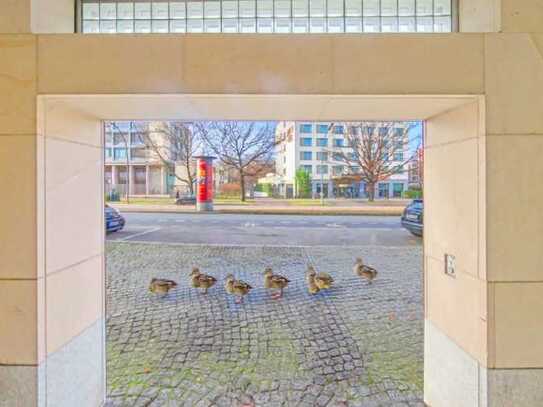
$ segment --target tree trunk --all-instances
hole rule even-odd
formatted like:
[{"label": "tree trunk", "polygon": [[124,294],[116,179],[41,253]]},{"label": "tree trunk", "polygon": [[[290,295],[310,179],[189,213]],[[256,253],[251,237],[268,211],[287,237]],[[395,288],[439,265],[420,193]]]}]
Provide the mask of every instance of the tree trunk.
[{"label": "tree trunk", "polygon": [[245,197],[245,177],[242,171],[240,171],[240,196],[241,194],[240,200],[243,202],[245,202],[246,198]]},{"label": "tree trunk", "polygon": [[368,198],[369,202],[373,202],[375,199],[375,183],[367,183],[366,185],[368,196]]}]

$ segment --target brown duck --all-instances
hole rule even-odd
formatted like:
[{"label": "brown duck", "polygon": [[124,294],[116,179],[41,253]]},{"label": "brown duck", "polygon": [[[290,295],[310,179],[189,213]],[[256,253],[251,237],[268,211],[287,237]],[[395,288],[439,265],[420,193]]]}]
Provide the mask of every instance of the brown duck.
[{"label": "brown duck", "polygon": [[353,269],[355,273],[356,274],[362,278],[368,280],[368,284],[372,284],[372,281],[376,278],[378,273],[376,269],[367,265],[365,265],[362,259],[363,258],[357,258]]},{"label": "brown duck", "polygon": [[177,286],[176,282],[172,280],[153,278],[150,283],[149,287],[149,291],[154,293],[157,294],[162,294],[166,295],[171,289]]},{"label": "brown duck", "polygon": [[201,273],[198,267],[193,267],[191,274],[191,279],[192,287],[197,288],[203,289],[203,294],[207,294],[207,290],[213,286],[214,286],[217,281],[215,277]]},{"label": "brown duck", "polygon": [[267,289],[274,289],[280,292],[272,294],[272,298],[277,299],[283,297],[283,291],[288,285],[290,281],[285,277],[278,274],[274,274],[272,268],[269,267],[264,270],[264,287]]},{"label": "brown duck", "polygon": [[236,296],[236,303],[242,303],[244,296],[248,294],[253,287],[247,283],[241,280],[236,280],[232,274],[227,274],[225,284],[225,289],[227,293],[231,294]]},{"label": "brown duck", "polygon": [[[330,289],[334,281],[332,277],[328,273],[322,272],[317,273],[312,265],[309,265],[306,275],[307,283],[308,281],[308,286],[310,293],[315,294],[319,291],[322,290]],[[319,290],[315,291],[315,289],[316,288]]]}]

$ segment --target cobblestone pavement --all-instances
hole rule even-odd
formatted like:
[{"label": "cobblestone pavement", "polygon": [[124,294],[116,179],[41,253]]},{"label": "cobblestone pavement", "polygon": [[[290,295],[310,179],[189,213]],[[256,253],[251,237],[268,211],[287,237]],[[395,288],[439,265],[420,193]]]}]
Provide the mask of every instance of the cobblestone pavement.
[{"label": "cobblestone pavement", "polygon": [[[107,247],[107,349],[108,405],[113,406],[311,406],[422,406],[423,364],[422,251],[420,247],[232,247],[184,245],[119,243],[108,242]],[[313,262],[318,270],[332,274],[336,282],[332,290],[312,296],[307,293],[304,274],[307,262]],[[262,272],[267,265],[292,280],[282,299],[273,300],[263,287]],[[224,292],[222,279],[231,272],[255,287],[243,304],[237,304]],[[220,279],[206,296],[190,288],[188,275],[193,264]],[[380,270],[379,278],[370,286],[352,273],[353,260],[359,255]],[[146,290],[151,277],[171,278],[181,283],[164,298],[154,296]]]}]

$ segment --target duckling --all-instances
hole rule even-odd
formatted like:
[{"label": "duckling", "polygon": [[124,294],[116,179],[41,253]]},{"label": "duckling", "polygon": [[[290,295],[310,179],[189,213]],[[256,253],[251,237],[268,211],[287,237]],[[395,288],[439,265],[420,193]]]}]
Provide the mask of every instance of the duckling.
[{"label": "duckling", "polygon": [[267,267],[264,272],[264,287],[268,289],[280,289],[279,293],[272,294],[272,298],[277,299],[283,297],[283,291],[288,285],[290,281],[285,277],[278,274],[274,274],[272,268]]},{"label": "duckling", "polygon": [[236,296],[236,303],[242,303],[244,296],[248,294],[253,287],[247,283],[241,280],[236,280],[232,274],[228,274],[226,277],[225,288],[226,292]]},{"label": "duckling", "polygon": [[322,272],[316,273],[316,272],[313,266],[309,265],[308,267],[308,271],[312,276],[313,274],[313,279],[315,284],[318,288],[320,290],[330,289],[334,281],[332,277],[328,274],[324,272]]},{"label": "duckling", "polygon": [[372,284],[372,281],[376,278],[378,273],[377,270],[372,267],[369,266],[364,264],[362,258],[357,258],[353,269],[356,274],[362,278],[368,280],[368,284]]},{"label": "duckling", "polygon": [[310,294],[314,295],[318,293],[320,290],[315,281],[316,272],[314,268],[312,266],[308,266],[306,273],[306,281],[308,286],[308,290]]},{"label": "duckling", "polygon": [[167,295],[170,290],[171,289],[177,286],[177,283],[172,280],[153,278],[152,279],[149,286],[149,291],[158,294],[162,294]]},{"label": "duckling", "polygon": [[194,267],[192,270],[191,275],[192,287],[197,288],[203,288],[203,294],[207,294],[207,290],[212,287],[216,283],[217,279],[215,277],[201,273],[198,267]]}]

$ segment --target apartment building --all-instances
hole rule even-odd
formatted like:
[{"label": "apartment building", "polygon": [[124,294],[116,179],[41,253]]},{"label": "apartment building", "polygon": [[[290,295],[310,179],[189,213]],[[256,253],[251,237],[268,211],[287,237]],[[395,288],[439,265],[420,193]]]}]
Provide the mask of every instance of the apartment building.
[{"label": "apartment building", "polygon": [[[277,187],[280,195],[284,197],[292,197],[296,195],[295,186],[296,171],[302,169],[311,175],[312,197],[320,197],[321,191],[326,198],[340,197],[351,198],[364,198],[368,196],[367,185],[356,176],[360,173],[360,167],[346,162],[339,153],[352,154],[352,150],[348,145],[345,135],[347,128],[345,123],[336,123],[331,127],[331,122],[279,122],[276,129],[276,139],[281,140],[276,149],[276,169],[281,181]],[[379,182],[375,187],[375,197],[382,199],[391,198],[401,198],[408,188],[409,182],[407,167],[400,173],[391,175],[388,179]],[[410,153],[408,142],[402,142],[402,149],[398,150],[390,157],[390,165],[401,165],[407,160]],[[380,123],[375,123],[378,132]]]},{"label": "apartment building", "polygon": [[162,146],[165,141],[160,132],[155,131],[161,122],[142,123],[128,122],[110,122],[105,124],[105,137],[104,152],[105,156],[104,179],[106,197],[116,194],[124,197],[127,193],[131,196],[161,196],[168,195],[172,192],[175,182],[175,176],[171,173],[171,169],[161,159],[155,150],[144,141],[146,136],[153,137],[155,145]]}]

